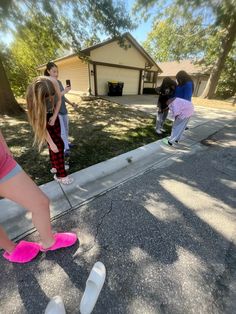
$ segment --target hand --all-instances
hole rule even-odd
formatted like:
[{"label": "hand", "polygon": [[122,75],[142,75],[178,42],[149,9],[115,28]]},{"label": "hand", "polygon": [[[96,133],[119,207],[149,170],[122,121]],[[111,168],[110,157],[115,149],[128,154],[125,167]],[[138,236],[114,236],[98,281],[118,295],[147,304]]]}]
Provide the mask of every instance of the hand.
[{"label": "hand", "polygon": [[71,102],[71,105],[75,110],[77,107],[79,105],[73,102],[72,104]]},{"label": "hand", "polygon": [[49,120],[48,124],[51,126],[53,126],[54,125],[56,120],[56,116],[53,115]]},{"label": "hand", "polygon": [[66,86],[64,90],[64,94],[68,93],[71,89],[71,86]]},{"label": "hand", "polygon": [[56,143],[51,143],[50,146],[51,149],[54,153],[58,153],[59,152],[58,147],[54,144]]}]

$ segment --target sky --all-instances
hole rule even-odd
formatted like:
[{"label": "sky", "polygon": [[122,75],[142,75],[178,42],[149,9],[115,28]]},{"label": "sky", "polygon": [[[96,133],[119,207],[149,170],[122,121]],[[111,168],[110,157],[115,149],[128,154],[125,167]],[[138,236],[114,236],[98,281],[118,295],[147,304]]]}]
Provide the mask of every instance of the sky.
[{"label": "sky", "polygon": [[[146,39],[148,34],[151,30],[152,24],[152,19],[150,19],[146,22],[145,22],[141,20],[141,24],[140,22],[139,25],[136,30],[131,31],[131,33],[136,40],[141,43],[142,42]],[[131,13],[133,5],[134,5],[135,1],[136,0],[125,0],[126,7],[128,11],[129,12]]]},{"label": "sky", "polygon": [[148,22],[142,22],[136,30],[132,31],[131,32],[131,33],[136,40],[141,43],[142,42],[146,40],[148,34],[151,30],[152,25],[152,21],[150,20],[146,21]]},{"label": "sky", "polygon": [[[131,33],[138,42],[141,43],[146,39],[148,32],[151,32],[152,22],[150,18],[147,22],[142,21],[139,25],[136,30],[131,31]],[[12,42],[13,38],[14,37],[10,34],[12,33],[4,33],[4,34],[0,32],[0,36],[2,41],[6,44],[8,45]],[[127,10],[131,13],[132,8],[135,1],[136,0],[124,0]]]}]

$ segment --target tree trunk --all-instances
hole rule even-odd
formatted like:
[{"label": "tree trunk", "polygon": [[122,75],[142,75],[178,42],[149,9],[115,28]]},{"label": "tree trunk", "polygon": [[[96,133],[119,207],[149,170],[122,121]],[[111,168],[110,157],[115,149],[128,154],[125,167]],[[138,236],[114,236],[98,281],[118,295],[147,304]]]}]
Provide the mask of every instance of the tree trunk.
[{"label": "tree trunk", "polygon": [[3,115],[3,114],[10,115],[15,115],[20,113],[24,111],[17,102],[14,96],[9,83],[0,55],[0,114]]},{"label": "tree trunk", "polygon": [[233,45],[236,35],[235,28],[236,30],[236,17],[234,16],[228,26],[225,37],[222,41],[219,55],[211,71],[211,73],[206,86],[201,96],[201,98],[212,98],[214,95],[220,76],[225,64],[226,59]]}]

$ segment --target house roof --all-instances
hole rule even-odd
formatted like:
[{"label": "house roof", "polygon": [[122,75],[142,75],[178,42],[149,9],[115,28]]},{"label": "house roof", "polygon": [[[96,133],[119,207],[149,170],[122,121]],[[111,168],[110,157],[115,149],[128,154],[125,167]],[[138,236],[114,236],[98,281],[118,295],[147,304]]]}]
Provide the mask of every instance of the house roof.
[{"label": "house roof", "polygon": [[209,69],[208,69],[205,67],[195,63],[194,62],[193,60],[179,60],[181,61],[162,62],[158,63],[159,67],[162,69],[162,73],[158,76],[161,77],[172,76],[170,77],[176,76],[177,73],[182,70],[186,71],[189,75],[196,75],[203,74],[201,75],[208,74],[209,74]]},{"label": "house roof", "polygon": [[[144,49],[135,39],[131,34],[127,32],[128,33],[123,34],[122,36],[129,40],[143,56],[148,62],[149,65],[151,66],[155,66],[159,69],[159,73],[163,72],[162,71],[161,69],[151,57]],[[119,37],[112,37],[114,38],[110,39],[104,41],[100,43],[87,48],[81,50],[81,54],[82,53],[86,55],[90,55],[90,51],[94,50],[98,48],[106,45],[112,42],[116,41],[120,39]],[[77,53],[73,53],[53,60],[55,62],[63,60],[77,56]],[[38,71],[46,66],[46,63],[37,67]]]}]

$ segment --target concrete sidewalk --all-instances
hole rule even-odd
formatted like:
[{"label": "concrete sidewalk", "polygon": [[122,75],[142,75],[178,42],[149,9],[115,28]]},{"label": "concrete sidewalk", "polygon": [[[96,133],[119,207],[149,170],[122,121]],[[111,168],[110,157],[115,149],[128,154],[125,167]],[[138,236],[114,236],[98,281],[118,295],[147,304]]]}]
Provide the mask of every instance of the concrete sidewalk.
[{"label": "concrete sidewalk", "polygon": [[[48,196],[51,200],[51,211],[52,219],[56,218],[72,210],[73,208],[86,203],[95,197],[102,194],[135,176],[142,174],[150,168],[160,166],[164,163],[172,163],[182,156],[188,154],[194,154],[199,148],[199,142],[232,122],[236,116],[236,113],[221,110],[201,108],[197,107],[195,115],[189,124],[190,130],[186,131],[182,144],[175,148],[169,148],[164,146],[160,140],[111,159],[92,166],[72,174],[75,182],[69,186],[61,185],[54,181],[45,184],[40,187]],[[0,224],[2,224],[11,238],[18,238],[27,234],[33,227],[29,214],[25,210],[9,200],[4,199],[0,201]]]},{"label": "concrete sidewalk", "polygon": [[[43,314],[50,297],[60,295],[65,303],[66,313],[71,314],[79,313],[79,305],[88,275],[94,263],[99,260],[103,262],[107,270],[107,277],[93,314],[210,314],[235,314],[236,302],[236,214],[235,208],[236,146],[236,126],[225,126],[211,137],[199,144],[200,128],[213,132],[213,125],[207,129],[205,124],[190,131],[199,139],[192,141],[185,139],[184,152],[171,150],[162,151],[167,154],[165,158],[146,168],[141,175],[131,178],[83,205],[75,207],[68,213],[53,221],[53,228],[58,231],[73,230],[78,234],[79,243],[70,248],[55,252],[41,253],[33,262],[22,265],[9,263],[0,255],[1,280],[0,285],[0,312],[10,314]],[[36,231],[25,239],[31,241],[39,241]],[[157,155],[162,152],[158,149]]]}]

